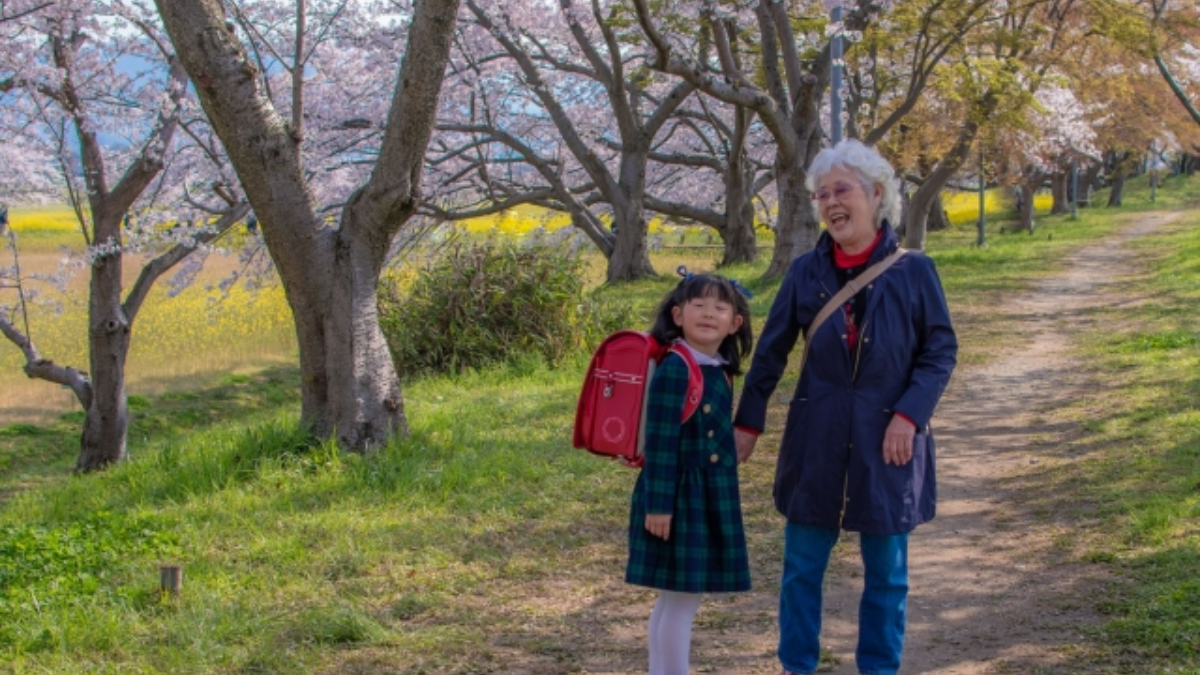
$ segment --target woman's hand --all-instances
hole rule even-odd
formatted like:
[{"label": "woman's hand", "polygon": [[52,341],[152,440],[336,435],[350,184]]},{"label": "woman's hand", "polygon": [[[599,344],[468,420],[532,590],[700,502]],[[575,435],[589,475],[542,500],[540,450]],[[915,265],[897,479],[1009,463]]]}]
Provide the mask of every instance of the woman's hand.
[{"label": "woman's hand", "polygon": [[735,428],[734,434],[736,453],[738,464],[742,464],[748,460],[753,452],[758,437],[757,436]]},{"label": "woman's hand", "polygon": [[885,463],[902,466],[908,463],[912,457],[912,449],[916,428],[913,423],[901,416],[894,415],[885,432],[883,443],[883,454]]},{"label": "woman's hand", "polygon": [[672,515],[668,514],[647,514],[645,521],[645,529],[655,536],[665,540],[669,540]]}]

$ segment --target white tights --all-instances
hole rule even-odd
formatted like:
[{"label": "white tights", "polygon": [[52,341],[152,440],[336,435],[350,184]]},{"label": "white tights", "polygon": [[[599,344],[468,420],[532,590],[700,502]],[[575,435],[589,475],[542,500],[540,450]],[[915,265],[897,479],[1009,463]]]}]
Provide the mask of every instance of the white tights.
[{"label": "white tights", "polygon": [[649,645],[649,675],[689,675],[689,656],[693,621],[701,603],[702,594],[677,592],[662,590],[650,616],[648,641]]}]

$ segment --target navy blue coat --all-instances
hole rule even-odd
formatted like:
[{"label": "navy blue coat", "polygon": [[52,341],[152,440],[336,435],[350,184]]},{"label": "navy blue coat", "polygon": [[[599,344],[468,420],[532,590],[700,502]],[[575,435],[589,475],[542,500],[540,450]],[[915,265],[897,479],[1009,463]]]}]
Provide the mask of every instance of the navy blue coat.
[{"label": "navy blue coat", "polygon": [[[815,332],[805,368],[791,400],[776,470],[774,493],[776,507],[790,522],[876,534],[903,534],[934,517],[936,502],[934,442],[928,422],[956,364],[957,341],[934,262],[920,252],[910,251],[864,290],[866,301],[855,354],[848,347],[844,313],[836,311]],[[734,422],[737,427],[764,430],[768,403],[800,334],[839,288],[830,235],[825,232],[813,250],[796,259],[785,276],[755,350]],[[882,451],[884,432],[897,410],[917,424],[913,459],[904,466],[885,464]],[[896,249],[900,241],[886,222],[884,236],[869,260],[872,265]]]}]

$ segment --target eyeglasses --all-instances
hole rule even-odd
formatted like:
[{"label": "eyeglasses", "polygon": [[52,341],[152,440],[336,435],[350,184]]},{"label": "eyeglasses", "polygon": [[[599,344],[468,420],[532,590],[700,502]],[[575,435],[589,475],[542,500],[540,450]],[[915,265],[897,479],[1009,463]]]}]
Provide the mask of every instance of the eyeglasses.
[{"label": "eyeglasses", "polygon": [[842,203],[855,186],[861,186],[861,183],[836,183],[832,189],[826,188],[820,188],[810,196],[813,201],[819,203],[824,203],[829,201],[831,197]]}]

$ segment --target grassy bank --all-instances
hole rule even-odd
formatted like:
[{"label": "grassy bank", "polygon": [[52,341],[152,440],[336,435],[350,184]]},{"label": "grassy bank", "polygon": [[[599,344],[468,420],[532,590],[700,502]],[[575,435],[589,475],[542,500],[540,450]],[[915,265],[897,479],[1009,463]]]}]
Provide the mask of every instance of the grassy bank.
[{"label": "grassy bank", "polygon": [[[227,377],[210,386],[135,398],[131,462],[100,475],[67,478],[77,420],[0,428],[0,673],[528,673],[536,675],[637,667],[648,594],[620,583],[631,472],[569,448],[571,418],[585,354],[556,369],[528,361],[489,371],[405,383],[412,435],[368,457],[344,456],[327,445],[311,445],[295,432],[296,375],[288,369]],[[1137,664],[1136,672],[1199,673],[1197,607],[1200,536],[1200,435],[1196,434],[1200,328],[1192,311],[1200,291],[1200,241],[1193,212],[1165,237],[1140,243],[1147,261],[1162,261],[1143,281],[1153,301],[1112,311],[1110,327],[1085,337],[1083,349],[1110,387],[1064,414],[1080,429],[1066,459],[1031,479],[1031,491],[1073,510],[1081,558],[1110,570],[1116,581],[1100,602],[1109,619],[1089,646],[1079,673],[1110,657]],[[1083,210],[1079,221],[1042,217],[1036,235],[992,233],[988,249],[975,249],[973,226],[931,235],[928,248],[939,265],[962,338],[964,364],[984,362],[1009,336],[993,311],[997,301],[1059,268],[1067,251],[1110,233],[1151,205],[1135,190],[1123,211]],[[769,506],[771,461],[768,455],[747,466],[745,498],[756,584],[766,594],[777,584],[778,522]],[[736,598],[705,607],[700,630],[720,635],[772,631],[772,615],[745,613]],[[661,279],[601,289],[648,311],[673,281]],[[1200,182],[1169,181],[1153,208],[1200,209]],[[766,262],[729,271],[754,289],[753,312],[761,324],[777,285],[757,281]],[[167,563],[185,566],[184,590],[178,599],[158,594],[158,567]],[[713,650],[708,666],[729,671],[747,657],[730,637],[727,650]]]}]

